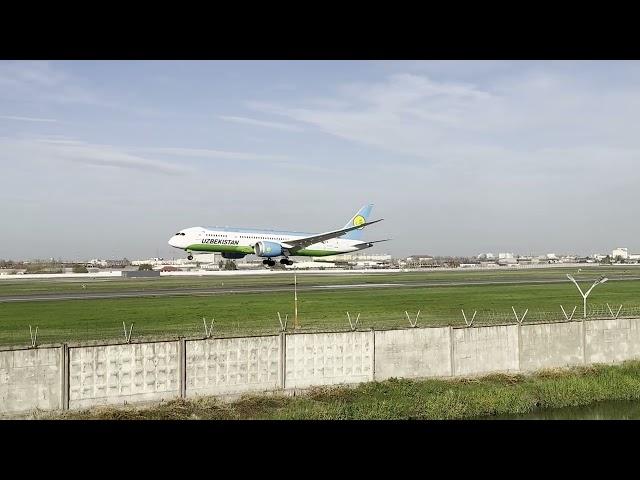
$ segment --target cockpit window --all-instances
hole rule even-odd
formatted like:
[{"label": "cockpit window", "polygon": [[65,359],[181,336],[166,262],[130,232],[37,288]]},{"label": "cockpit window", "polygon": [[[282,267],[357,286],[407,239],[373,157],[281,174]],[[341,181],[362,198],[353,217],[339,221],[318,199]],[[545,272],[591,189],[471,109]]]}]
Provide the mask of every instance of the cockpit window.
[{"label": "cockpit window", "polygon": [[183,236],[186,234],[182,232],[179,232],[174,235],[179,236],[181,235]]}]

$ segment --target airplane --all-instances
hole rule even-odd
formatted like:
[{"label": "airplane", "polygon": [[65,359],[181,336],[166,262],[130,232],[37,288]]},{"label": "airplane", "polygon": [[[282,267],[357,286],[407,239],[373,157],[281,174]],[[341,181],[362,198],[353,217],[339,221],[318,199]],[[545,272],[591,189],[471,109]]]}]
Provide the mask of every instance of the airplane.
[{"label": "airplane", "polygon": [[220,252],[225,259],[240,259],[251,253],[264,258],[263,262],[264,266],[275,266],[275,258],[281,256],[280,263],[284,265],[293,265],[290,256],[311,256],[315,257],[342,254],[362,250],[389,239],[366,242],[361,240],[363,228],[383,220],[367,221],[373,206],[369,204],[361,208],[342,229],[316,234],[300,232],[267,230],[247,228],[213,227],[192,227],[181,230],[169,239],[168,245],[187,251],[189,261],[193,259],[192,253],[197,252],[207,253]]}]

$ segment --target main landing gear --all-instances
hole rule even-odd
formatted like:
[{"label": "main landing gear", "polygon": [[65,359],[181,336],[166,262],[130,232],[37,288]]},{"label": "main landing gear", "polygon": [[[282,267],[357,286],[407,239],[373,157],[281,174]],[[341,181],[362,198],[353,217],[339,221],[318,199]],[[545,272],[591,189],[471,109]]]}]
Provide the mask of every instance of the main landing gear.
[{"label": "main landing gear", "polygon": [[[263,261],[263,265],[267,266],[272,267],[276,265],[275,261],[271,259],[264,259]],[[280,259],[280,264],[285,265],[292,265],[293,263],[294,262],[286,258]]]}]

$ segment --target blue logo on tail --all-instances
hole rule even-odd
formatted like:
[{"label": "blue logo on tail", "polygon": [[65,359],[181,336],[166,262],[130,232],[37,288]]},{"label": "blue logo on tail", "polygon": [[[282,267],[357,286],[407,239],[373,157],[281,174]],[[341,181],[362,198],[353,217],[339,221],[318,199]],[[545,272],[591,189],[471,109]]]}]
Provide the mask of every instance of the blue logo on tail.
[{"label": "blue logo on tail", "polygon": [[[347,228],[355,226],[360,225],[368,221],[371,211],[373,207],[373,203],[362,207],[349,221],[343,228]],[[362,232],[363,228],[348,232],[339,238],[353,240],[361,240],[362,236]]]}]

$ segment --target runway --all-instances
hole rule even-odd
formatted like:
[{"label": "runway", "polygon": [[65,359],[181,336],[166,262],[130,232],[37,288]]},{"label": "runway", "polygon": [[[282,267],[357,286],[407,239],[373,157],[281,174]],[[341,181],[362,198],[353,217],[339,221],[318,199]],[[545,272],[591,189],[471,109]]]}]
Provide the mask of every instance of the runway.
[{"label": "runway", "polygon": [[[21,295],[0,295],[0,303],[82,300],[137,298],[173,297],[186,296],[210,296],[231,294],[293,292],[293,285],[285,286],[246,287],[202,289],[165,289],[116,292],[48,293],[41,293]],[[329,285],[298,286],[297,290],[301,292],[332,290],[404,288],[447,287],[487,285],[538,285],[563,283],[568,284],[567,280],[544,280],[474,281],[452,282],[441,281],[396,283]],[[611,279],[608,281],[631,281],[640,280],[640,277],[627,277],[616,279]]]}]

